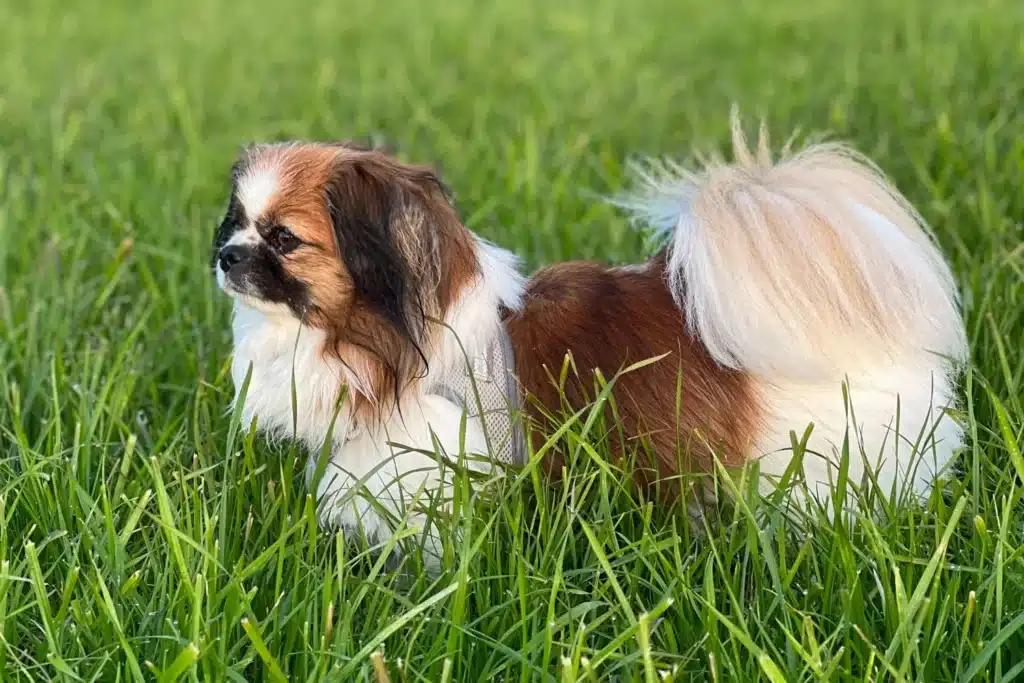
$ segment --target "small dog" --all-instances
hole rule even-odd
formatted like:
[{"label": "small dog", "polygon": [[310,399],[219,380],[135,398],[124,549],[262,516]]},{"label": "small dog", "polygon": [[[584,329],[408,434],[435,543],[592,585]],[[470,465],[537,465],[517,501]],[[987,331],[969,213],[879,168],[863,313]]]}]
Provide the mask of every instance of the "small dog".
[{"label": "small dog", "polygon": [[[656,458],[655,470],[636,473],[643,482],[712,469],[715,457],[727,467],[757,460],[767,488],[786,471],[793,456],[791,431],[799,438],[811,427],[802,469],[808,492],[826,499],[832,492],[844,439],[849,438],[849,480],[857,483],[870,471],[883,490],[925,496],[963,441],[961,429],[945,410],[956,405],[954,382],[968,352],[954,279],[922,218],[871,162],[841,144],[812,144],[773,163],[763,131],[754,151],[733,118],[734,162],[712,160],[695,170],[651,162],[640,169],[640,189],[621,201],[643,225],[664,234],[665,244],[647,263],[618,267],[592,262],[560,262],[524,279],[514,255],[474,235],[462,224],[445,187],[431,168],[406,164],[376,149],[341,142],[251,145],[233,168],[230,204],[214,240],[212,264],[219,285],[234,300],[232,376],[238,393],[248,381],[241,419],[268,434],[298,439],[313,453],[330,451],[317,486],[324,524],[358,527],[371,536],[387,535],[405,514],[422,519],[423,499],[447,490],[435,453],[488,455],[476,468],[525,463],[551,415],[588,406],[587,382],[557,381],[569,353],[579,378],[614,377],[614,395],[618,454],[641,442]],[[562,467],[554,452],[541,465],[554,476]]]}]

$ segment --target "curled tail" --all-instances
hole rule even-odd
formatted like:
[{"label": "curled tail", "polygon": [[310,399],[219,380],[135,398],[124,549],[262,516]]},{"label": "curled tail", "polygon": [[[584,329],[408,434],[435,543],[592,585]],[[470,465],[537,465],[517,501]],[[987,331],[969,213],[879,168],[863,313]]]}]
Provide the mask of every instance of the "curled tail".
[{"label": "curled tail", "polygon": [[840,143],[815,144],[772,161],[763,129],[755,152],[750,150],[734,111],[733,118],[733,164],[713,160],[695,171],[670,163],[650,163],[640,170],[641,188],[622,204],[647,225],[668,234],[667,273],[670,289],[686,315],[687,323],[719,363],[763,376],[815,381],[879,366],[887,359],[910,363],[930,352],[961,362],[967,355],[967,346],[954,279],[921,216],[870,161]]}]

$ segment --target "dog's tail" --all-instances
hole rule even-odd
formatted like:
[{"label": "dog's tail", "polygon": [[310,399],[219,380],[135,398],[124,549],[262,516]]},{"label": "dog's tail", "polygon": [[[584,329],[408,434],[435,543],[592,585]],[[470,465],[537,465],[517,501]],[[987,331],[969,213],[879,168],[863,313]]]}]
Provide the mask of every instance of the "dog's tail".
[{"label": "dog's tail", "polygon": [[814,381],[882,365],[887,358],[906,362],[930,351],[961,362],[967,355],[967,346],[954,279],[921,216],[870,161],[842,144],[818,143],[794,153],[788,149],[773,163],[763,126],[756,150],[750,150],[734,110],[732,123],[734,163],[713,160],[694,171],[669,163],[651,163],[640,168],[641,189],[622,202],[645,225],[667,233],[666,259],[668,284],[691,329],[719,363],[760,375]]}]

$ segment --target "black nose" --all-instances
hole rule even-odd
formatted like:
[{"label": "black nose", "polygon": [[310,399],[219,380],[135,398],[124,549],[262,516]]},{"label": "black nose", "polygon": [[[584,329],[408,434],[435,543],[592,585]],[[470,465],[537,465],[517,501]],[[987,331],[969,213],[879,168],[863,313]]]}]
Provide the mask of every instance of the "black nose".
[{"label": "black nose", "polygon": [[229,245],[221,249],[219,253],[219,264],[221,269],[226,273],[234,266],[242,261],[245,251],[244,247],[237,245]]}]

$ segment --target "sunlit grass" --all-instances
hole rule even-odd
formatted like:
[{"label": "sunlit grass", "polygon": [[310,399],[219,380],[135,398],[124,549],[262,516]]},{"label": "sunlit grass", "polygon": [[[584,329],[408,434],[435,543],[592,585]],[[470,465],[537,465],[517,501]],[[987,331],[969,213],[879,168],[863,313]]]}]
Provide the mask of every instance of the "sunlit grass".
[{"label": "sunlit grass", "polygon": [[[733,3],[719,6],[666,0],[472,3],[336,3],[296,9],[272,3],[156,2],[141,6],[92,2],[4,4],[0,9],[0,482],[0,680],[407,681],[916,680],[1013,680],[1024,674],[1024,516],[1020,500],[1024,476],[1024,231],[1024,18],[1018,2]],[[409,159],[438,165],[471,228],[521,254],[531,267],[565,258],[642,258],[643,241],[600,196],[619,190],[632,154],[688,155],[723,145],[733,100],[750,116],[764,116],[780,144],[794,128],[846,138],[877,160],[933,224],[963,289],[974,365],[964,384],[969,444],[954,475],[922,508],[881,505],[877,490],[847,501],[851,514],[789,519],[778,497],[760,501],[747,480],[715,474],[736,499],[703,523],[643,501],[608,457],[601,431],[586,411],[551,438],[573,455],[564,479],[550,484],[534,466],[479,495],[460,485],[440,577],[424,575],[415,552],[397,569],[359,540],[323,535],[303,478],[305,454],[245,435],[230,413],[228,309],[207,270],[209,244],[226,197],[226,175],[237,149],[251,139],[385,136]]]}]

